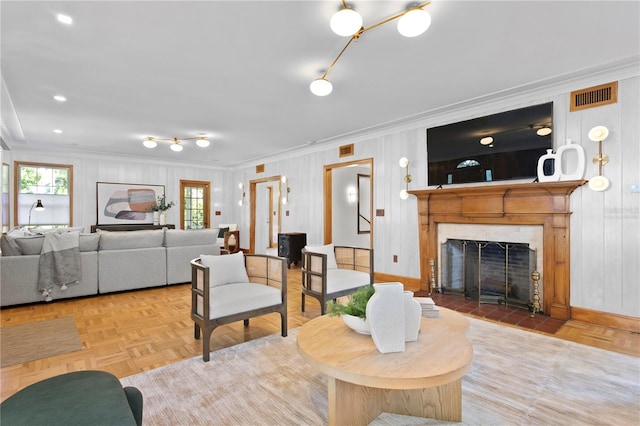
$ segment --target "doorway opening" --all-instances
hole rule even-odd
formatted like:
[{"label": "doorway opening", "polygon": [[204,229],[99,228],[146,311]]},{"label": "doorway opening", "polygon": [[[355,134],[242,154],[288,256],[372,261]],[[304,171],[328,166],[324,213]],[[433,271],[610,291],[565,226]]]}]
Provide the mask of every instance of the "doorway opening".
[{"label": "doorway opening", "polygon": [[373,247],[373,189],[374,185],[373,158],[369,158],[347,162],[332,164],[324,166],[324,244],[334,243],[340,245],[346,245],[370,248]]},{"label": "doorway opening", "polygon": [[277,247],[277,236],[281,228],[281,206],[280,202],[282,190],[281,189],[281,175],[252,180],[250,182],[250,228],[249,232],[250,244],[250,252],[258,254],[266,254],[268,250]]}]

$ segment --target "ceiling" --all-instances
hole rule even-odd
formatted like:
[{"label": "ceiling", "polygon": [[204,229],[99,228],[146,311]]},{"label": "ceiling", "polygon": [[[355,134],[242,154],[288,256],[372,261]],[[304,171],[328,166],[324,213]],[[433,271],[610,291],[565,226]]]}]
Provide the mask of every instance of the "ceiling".
[{"label": "ceiling", "polygon": [[[9,1],[1,1],[2,139],[8,148],[130,156],[230,167],[259,162],[273,155],[326,143],[474,99],[487,99],[523,87],[530,89],[613,67],[636,63],[640,57],[640,1],[435,1],[426,8],[433,16],[429,31],[416,38],[402,38],[392,22],[371,30],[350,46],[327,77],[335,88],[327,97],[317,97],[309,91],[309,82],[321,76],[348,40],[332,33],[328,21],[340,5],[340,1]],[[349,2],[362,15],[365,27],[407,7],[404,1],[353,1]],[[198,148],[193,141],[184,142],[184,151],[175,154],[166,141],[153,150],[142,147],[142,137],[195,137],[205,133],[213,143],[209,148]],[[55,19],[59,12],[73,17],[73,25],[63,25]],[[56,94],[65,95],[67,102],[53,101]]]}]

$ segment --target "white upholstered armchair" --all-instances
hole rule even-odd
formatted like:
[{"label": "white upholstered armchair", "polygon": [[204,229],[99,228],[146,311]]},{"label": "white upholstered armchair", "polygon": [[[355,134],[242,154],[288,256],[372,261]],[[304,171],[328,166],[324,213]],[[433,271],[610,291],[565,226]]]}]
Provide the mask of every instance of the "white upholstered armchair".
[{"label": "white upholstered armchair", "polygon": [[305,312],[305,296],[311,296],[319,301],[322,315],[326,314],[326,305],[328,301],[347,295],[364,286],[373,284],[374,269],[373,264],[373,249],[344,246],[336,246],[330,244],[323,246],[315,247],[307,246],[302,251],[302,291],[301,310]]},{"label": "white upholstered armchair", "polygon": [[249,324],[249,318],[275,312],[281,315],[281,335],[287,337],[287,266],[285,258],[253,254],[240,253],[217,256],[202,256],[191,261],[192,271],[192,300],[191,317],[194,322],[194,338],[199,339],[202,331],[203,349],[203,359],[206,363],[210,358],[210,341],[212,333],[218,326],[242,320],[246,328]]}]

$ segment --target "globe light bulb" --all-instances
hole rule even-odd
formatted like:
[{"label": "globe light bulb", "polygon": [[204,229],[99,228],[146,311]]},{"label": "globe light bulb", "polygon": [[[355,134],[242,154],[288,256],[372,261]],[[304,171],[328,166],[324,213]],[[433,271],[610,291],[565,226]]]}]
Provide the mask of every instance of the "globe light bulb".
[{"label": "globe light bulb", "polygon": [[315,80],[310,84],[310,89],[313,94],[317,96],[326,96],[332,92],[332,85],[329,81],[324,78],[319,78]]},{"label": "globe light bulb", "polygon": [[421,9],[417,8],[407,12],[398,20],[397,29],[400,34],[406,37],[415,37],[420,35],[428,29],[431,23],[431,17],[429,13]]},{"label": "globe light bulb", "polygon": [[330,22],[330,26],[333,32],[341,36],[351,36],[361,29],[363,21],[358,12],[350,8],[343,8],[332,16]]}]

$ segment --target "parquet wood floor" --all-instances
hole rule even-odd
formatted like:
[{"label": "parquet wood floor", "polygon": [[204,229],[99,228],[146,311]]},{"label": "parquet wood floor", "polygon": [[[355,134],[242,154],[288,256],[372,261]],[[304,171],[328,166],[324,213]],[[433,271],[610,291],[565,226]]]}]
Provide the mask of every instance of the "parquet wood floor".
[{"label": "parquet wood floor", "polygon": [[[93,369],[108,371],[121,378],[193,357],[201,355],[201,341],[193,338],[193,323],[190,318],[190,292],[188,284],[114,294],[110,294],[71,300],[62,300],[47,304],[37,304],[4,309],[0,313],[1,327],[67,316],[74,316],[84,350],[8,367],[0,369],[0,401],[6,398],[29,384],[66,372]],[[554,336],[614,351],[640,356],[640,335],[572,321],[568,321]],[[242,322],[219,327],[214,333],[212,340],[212,350],[218,349],[280,332],[279,314],[269,314],[250,321],[250,327],[244,328]],[[306,313],[300,312],[301,269],[292,267],[288,274],[288,328],[293,329],[320,315],[318,302],[307,297]]]}]

